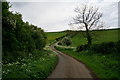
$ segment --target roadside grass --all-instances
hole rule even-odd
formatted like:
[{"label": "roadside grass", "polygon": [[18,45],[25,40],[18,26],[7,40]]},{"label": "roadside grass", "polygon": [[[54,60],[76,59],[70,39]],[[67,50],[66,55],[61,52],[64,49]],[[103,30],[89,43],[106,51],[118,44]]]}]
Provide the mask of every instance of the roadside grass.
[{"label": "roadside grass", "polygon": [[66,46],[64,46],[56,44],[55,47],[56,49],[61,50],[71,50],[75,51],[76,49],[76,47]]},{"label": "roadside grass", "polygon": [[62,36],[66,34],[66,32],[46,32],[47,40],[47,45],[48,45],[55,41],[55,39]]},{"label": "roadside grass", "polygon": [[[31,54],[26,58],[20,59],[18,59],[20,60],[12,63],[4,64],[3,63],[2,70],[3,70],[2,74],[3,76],[2,75],[3,80],[6,79],[29,79],[27,78],[36,79],[43,80],[44,77],[44,79],[47,78],[52,71],[55,67],[57,63],[58,58],[57,58],[56,54],[49,50],[45,50],[43,51],[37,51],[36,55],[35,56]],[[42,53],[42,57],[41,55]]]},{"label": "roadside grass", "polygon": [[[117,29],[113,30],[106,30],[98,31],[94,31],[90,32],[93,34],[93,44],[99,44],[105,42],[114,42],[118,41],[119,38],[117,37],[119,36],[118,33],[120,30],[120,29]],[[86,32],[81,32],[79,33],[75,36],[72,38],[72,45],[70,46],[79,46],[85,44],[87,44],[87,39],[84,37],[85,33]]]},{"label": "roadside grass", "polygon": [[119,71],[118,66],[119,66],[118,61],[119,63],[118,59],[119,61],[119,57],[118,55],[114,55],[114,53],[110,54],[100,54],[88,51],[84,51],[80,52],[79,53],[74,51],[71,49],[67,50],[69,49],[63,49],[59,47],[60,48],[56,48],[59,50],[65,53],[66,54],[67,54],[83,62],[96,73],[97,77],[101,79],[101,80],[104,79],[109,79],[107,80],[111,79],[115,79],[113,80],[120,79],[119,75],[118,74],[118,69]]}]

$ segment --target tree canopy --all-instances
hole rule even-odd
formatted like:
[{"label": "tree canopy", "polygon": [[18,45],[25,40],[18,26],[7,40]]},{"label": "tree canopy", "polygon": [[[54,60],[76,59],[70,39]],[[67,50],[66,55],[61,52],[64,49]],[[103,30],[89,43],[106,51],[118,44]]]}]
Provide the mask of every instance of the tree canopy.
[{"label": "tree canopy", "polygon": [[2,50],[3,54],[3,61],[13,61],[17,59],[19,57],[24,57],[28,55],[29,53],[33,53],[34,50],[42,50],[44,47],[46,43],[46,37],[44,32],[43,29],[37,27],[37,26],[30,24],[28,23],[30,22],[24,22],[22,19],[22,14],[18,13],[13,13],[8,9],[11,7],[9,3],[7,2],[3,2],[2,5],[2,15],[3,13],[2,18],[2,42],[3,52]]}]

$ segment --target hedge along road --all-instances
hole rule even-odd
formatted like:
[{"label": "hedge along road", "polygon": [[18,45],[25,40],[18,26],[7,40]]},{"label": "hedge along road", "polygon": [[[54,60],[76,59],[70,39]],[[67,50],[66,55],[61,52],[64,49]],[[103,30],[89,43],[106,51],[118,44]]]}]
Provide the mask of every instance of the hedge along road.
[{"label": "hedge along road", "polygon": [[56,67],[53,71],[48,77],[48,79],[53,78],[89,78],[90,80],[94,80],[94,78],[97,78],[92,74],[91,70],[88,69],[84,64],[79,61],[78,61],[75,59],[59,51],[54,48],[54,44],[55,45],[54,43],[50,48],[57,53],[58,59],[59,57],[58,63]]}]

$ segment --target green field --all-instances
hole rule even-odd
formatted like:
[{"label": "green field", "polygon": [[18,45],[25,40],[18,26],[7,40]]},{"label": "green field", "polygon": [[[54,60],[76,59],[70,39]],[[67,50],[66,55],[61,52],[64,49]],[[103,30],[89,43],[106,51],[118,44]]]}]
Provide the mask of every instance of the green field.
[{"label": "green field", "polygon": [[[104,30],[106,31],[102,30],[104,31],[92,31],[93,37],[92,35],[93,40],[93,44],[98,44],[104,42],[114,42],[118,41],[118,31],[120,31],[120,30]],[[75,37],[72,38],[72,46],[79,46],[83,44],[87,44],[87,39],[83,36],[85,33],[86,32],[82,32],[78,33]]]},{"label": "green field", "polygon": [[62,36],[66,34],[66,32],[46,32],[47,40],[47,44],[49,44],[57,38]]}]

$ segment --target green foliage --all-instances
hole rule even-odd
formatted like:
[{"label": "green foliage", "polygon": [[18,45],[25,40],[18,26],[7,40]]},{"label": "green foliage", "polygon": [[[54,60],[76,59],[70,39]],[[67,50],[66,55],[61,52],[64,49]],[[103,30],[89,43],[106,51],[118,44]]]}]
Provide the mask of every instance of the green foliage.
[{"label": "green foliage", "polygon": [[32,25],[27,22],[23,22],[22,17],[22,15],[18,13],[13,14],[13,13],[9,11],[9,9],[10,7],[8,2],[3,2],[2,5],[2,22],[3,20],[2,27],[2,47],[2,53],[3,69],[2,67],[3,73],[2,78],[5,79],[20,79],[22,80],[30,78],[31,79],[38,79],[42,80],[48,77],[48,76],[52,71],[55,67],[57,63],[57,55],[52,52],[47,50],[43,50],[46,44],[46,39],[47,39],[46,35],[42,29],[41,28],[37,28],[37,26]]},{"label": "green foliage", "polygon": [[70,46],[72,43],[71,39],[68,37],[64,37],[60,43],[59,44],[61,43],[63,45]]},{"label": "green foliage", "polygon": [[76,50],[78,52],[87,50],[92,51],[96,53],[107,54],[114,53],[112,52],[117,53],[119,52],[120,45],[120,41],[117,42],[110,42],[98,44],[94,44],[89,46],[87,45],[82,45],[77,47]]},{"label": "green foliage", "polygon": [[62,45],[62,41],[61,41],[57,43],[59,44],[57,45]]},{"label": "green foliage", "polygon": [[[56,54],[50,51],[41,51],[37,50],[33,52],[36,54],[32,55],[34,54],[28,54],[30,55],[26,58],[19,58],[18,61],[6,64],[3,64],[2,74],[3,76],[2,75],[3,80],[6,79],[18,79],[22,80],[27,79],[31,78],[29,79],[33,79],[37,80],[35,79],[43,80],[49,76],[52,71],[55,67],[57,63],[58,58],[57,58]],[[41,55],[42,53],[42,57]]]},{"label": "green foliage", "polygon": [[90,47],[87,45],[81,45],[77,47],[76,50],[78,52],[85,50],[86,50]]},{"label": "green foliage", "polygon": [[114,53],[112,52],[116,53],[120,52],[118,51],[120,47],[120,41],[116,42],[110,42],[106,43],[98,44],[91,45],[89,49],[90,51],[94,51],[96,53],[107,54]]},{"label": "green foliage", "polygon": [[3,62],[9,62],[16,61],[18,57],[25,57],[29,55],[29,53],[33,53],[34,50],[39,49],[37,50],[42,50],[44,47],[46,43],[46,37],[44,32],[41,28],[37,28],[37,26],[31,25],[27,22],[23,22],[22,17],[22,15],[18,13],[13,14],[13,13],[9,11],[10,6],[11,7],[8,2],[3,2],[2,5],[2,15],[3,13],[2,18],[2,43],[3,55],[2,59],[3,57]]}]

